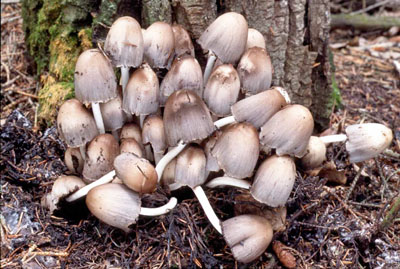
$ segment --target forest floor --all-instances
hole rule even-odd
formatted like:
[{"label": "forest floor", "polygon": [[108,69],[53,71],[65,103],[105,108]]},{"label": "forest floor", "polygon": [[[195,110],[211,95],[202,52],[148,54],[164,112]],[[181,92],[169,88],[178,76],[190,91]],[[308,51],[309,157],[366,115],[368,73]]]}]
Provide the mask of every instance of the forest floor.
[{"label": "forest floor", "polygon": [[[167,215],[155,218],[141,218],[129,235],[100,222],[88,212],[83,202],[67,206],[52,216],[41,205],[41,198],[51,190],[52,184],[57,177],[67,171],[63,161],[65,146],[58,138],[56,129],[39,125],[36,120],[38,84],[35,79],[25,47],[20,9],[17,4],[5,5],[1,4],[1,154],[0,158],[1,180],[1,268],[169,268],[283,268],[283,258],[270,248],[256,261],[245,266],[235,262],[230,251],[222,237],[210,226],[197,201],[190,191],[184,190],[174,194],[179,198],[179,205]],[[399,32],[381,31],[359,33],[349,30],[334,30],[332,34],[331,44],[336,72],[336,81],[343,98],[342,106],[336,107],[331,118],[331,127],[326,133],[342,132],[347,125],[363,122],[377,122],[385,124],[394,131],[394,140],[390,147],[390,152],[364,163],[364,168],[360,173],[360,165],[350,165],[342,144],[330,146],[327,153],[328,161],[324,168],[308,172],[299,170],[294,189],[287,204],[287,216],[282,230],[274,234],[274,240],[285,245],[281,250],[294,257],[298,268],[399,268],[400,260],[400,215],[387,228],[382,224],[394,201],[400,194],[400,89],[399,71],[394,61],[400,61]],[[244,210],[265,212],[265,208],[247,199],[246,191],[229,188],[205,190],[219,217],[227,219]],[[150,207],[161,205],[167,201],[164,191],[159,189],[154,195],[148,195],[143,198],[143,205]],[[352,193],[350,187],[356,176],[360,178]]]}]

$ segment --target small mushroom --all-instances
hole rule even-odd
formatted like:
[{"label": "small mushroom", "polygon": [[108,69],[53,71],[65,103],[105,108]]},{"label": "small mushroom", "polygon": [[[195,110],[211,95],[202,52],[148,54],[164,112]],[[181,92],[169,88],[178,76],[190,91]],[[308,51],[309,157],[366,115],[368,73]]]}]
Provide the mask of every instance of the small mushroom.
[{"label": "small mushroom", "polygon": [[135,139],[131,138],[126,138],[121,140],[120,149],[120,153],[125,153],[127,152],[132,153],[139,157],[143,157],[143,154],[142,147]]},{"label": "small mushroom", "polygon": [[248,35],[246,47],[245,51],[246,50],[253,47],[259,47],[265,49],[266,49],[266,46],[264,36],[257,30],[253,28],[249,28],[248,31]]},{"label": "small mushroom", "polygon": [[316,168],[321,166],[322,164],[326,159],[326,148],[325,144],[320,138],[315,136],[311,136],[306,150],[306,154],[301,158],[301,164],[304,168],[308,170]]},{"label": "small mushroom", "polygon": [[183,27],[182,25],[173,23],[172,28],[174,34],[175,46],[175,57],[179,57],[184,55],[187,54],[193,56],[191,57],[195,57],[195,53],[193,44],[189,34]]},{"label": "small mushroom", "polygon": [[271,85],[272,79],[273,69],[270,57],[268,53],[265,49],[258,47],[249,48],[243,55],[237,67],[237,70],[240,78],[242,90],[246,95],[253,95],[258,93],[269,89]]},{"label": "small mushroom", "polygon": [[73,173],[74,174],[81,174],[83,169],[84,161],[79,148],[68,148],[65,153],[64,156],[64,161],[69,171]]},{"label": "small mushroom", "polygon": [[104,175],[113,170],[113,162],[115,158],[119,153],[119,147],[118,143],[114,137],[110,134],[101,134],[94,138],[89,144],[87,150],[87,157],[85,161],[83,170],[82,174],[85,181],[89,183],[95,181],[100,178]]},{"label": "small mushroom", "polygon": [[154,154],[155,160],[156,165],[162,157],[167,147],[166,137],[164,127],[164,123],[161,117],[157,115],[151,115],[145,119],[142,130],[143,144],[151,144]]},{"label": "small mushroom", "polygon": [[206,162],[206,157],[204,151],[199,147],[194,145],[190,145],[183,150],[177,157],[176,165],[175,170],[175,182],[178,183],[182,186],[188,186],[191,188],[201,185],[205,182],[206,178],[206,168],[205,170]]},{"label": "small mushroom", "polygon": [[133,123],[126,123],[122,128],[120,134],[120,139],[122,140],[126,138],[132,138],[136,140],[141,146],[142,144],[142,139],[140,127],[137,124]]},{"label": "small mushroom", "polygon": [[127,120],[127,116],[122,109],[122,97],[119,93],[118,96],[115,98],[105,103],[100,103],[100,108],[102,112],[103,120],[106,132],[107,131],[111,131],[116,139],[118,139],[118,130],[121,129]]},{"label": "small mushroom", "polygon": [[286,154],[300,158],[304,156],[314,127],[314,121],[311,112],[306,107],[299,105],[288,105],[276,113],[261,127],[260,136],[260,142],[264,147],[271,148],[275,148],[278,156],[286,155]]},{"label": "small mushroom", "polygon": [[127,187],[139,193],[150,193],[154,191],[156,187],[157,181],[157,174],[155,169],[148,160],[139,157],[134,154],[130,153],[122,153],[115,158],[114,162],[114,166],[116,173],[117,177],[121,179]]},{"label": "small mushroom", "polygon": [[265,218],[255,215],[240,215],[222,222],[222,230],[224,238],[230,248],[235,259],[240,262],[245,263],[249,263],[253,261],[263,254],[272,240],[273,232],[271,225]]},{"label": "small mushroom", "polygon": [[288,156],[280,156],[273,155],[265,160],[258,169],[251,187],[250,191],[253,197],[258,201],[272,207],[284,206],[290,194],[294,184],[296,175],[296,167],[292,158]]}]

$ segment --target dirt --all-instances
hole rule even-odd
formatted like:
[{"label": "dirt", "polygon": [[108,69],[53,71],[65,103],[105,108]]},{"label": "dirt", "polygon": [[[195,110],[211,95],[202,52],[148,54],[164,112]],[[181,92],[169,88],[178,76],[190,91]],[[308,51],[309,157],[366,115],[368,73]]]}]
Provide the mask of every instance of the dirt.
[{"label": "dirt", "polygon": [[[13,41],[21,39],[21,20],[17,19],[2,24],[2,65],[1,74],[2,92],[0,173],[1,177],[1,268],[219,268],[283,268],[282,264],[270,246],[260,258],[248,265],[238,264],[233,258],[230,250],[223,239],[208,222],[199,204],[188,188],[172,193],[179,198],[178,206],[167,215],[154,218],[141,217],[131,233],[127,234],[102,223],[89,213],[83,201],[72,204],[65,204],[52,216],[41,205],[41,198],[51,190],[52,182],[67,171],[62,159],[66,147],[58,137],[56,129],[37,125],[35,115],[37,101],[35,80],[30,73],[30,68],[20,62],[27,63],[23,43]],[[359,168],[349,163],[343,145],[337,144],[328,148],[327,158],[335,165],[334,171],[343,174],[346,182],[342,184],[332,182],[331,174],[298,171],[295,185],[288,201],[285,229],[274,234],[274,240],[281,242],[296,259],[298,268],[397,268],[400,263],[400,220],[398,215],[388,229],[382,229],[381,224],[399,193],[400,187],[400,158],[394,154],[382,154],[375,159],[365,162],[365,168],[347,202],[346,197]],[[361,37],[372,44],[380,37],[384,37],[388,43],[393,37],[386,32],[358,33],[351,30],[336,30],[332,35],[331,44],[348,43],[333,50],[337,84],[342,93],[343,105],[336,108],[331,118],[331,128],[327,132],[341,132],[345,126],[363,121],[384,123],[394,131],[395,138],[389,149],[395,153],[400,154],[400,107],[399,74],[392,62],[392,58],[385,59],[381,54],[374,54],[360,41]],[[217,214],[223,220],[234,216],[242,202],[238,197],[245,195],[246,191],[230,188],[205,190]],[[159,188],[155,194],[143,196],[143,206],[153,207],[165,204],[170,194]],[[19,8],[16,4],[4,9],[2,3],[2,19],[18,16]],[[399,48],[395,46],[383,51],[398,52]]]}]

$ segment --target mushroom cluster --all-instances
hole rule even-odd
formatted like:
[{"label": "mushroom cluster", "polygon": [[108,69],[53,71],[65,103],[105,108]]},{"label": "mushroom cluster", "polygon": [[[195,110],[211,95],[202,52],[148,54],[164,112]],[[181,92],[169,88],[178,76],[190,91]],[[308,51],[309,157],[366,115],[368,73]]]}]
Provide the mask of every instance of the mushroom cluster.
[{"label": "mushroom cluster", "polygon": [[[72,176],[63,176],[55,181],[52,191],[42,201],[53,213],[62,199],[71,202],[85,196],[87,206],[93,215],[108,224],[128,232],[141,214],[154,216],[170,212],[178,201],[172,196],[166,205],[158,208],[141,208],[141,194],[155,192],[159,183],[173,191],[185,185],[193,190],[211,223],[223,236],[237,261],[248,263],[256,259],[265,251],[272,239],[273,227],[266,217],[247,214],[221,221],[214,212],[202,187],[233,186],[248,189],[255,200],[272,208],[284,206],[290,195],[296,178],[296,157],[305,169],[317,167],[324,163],[327,143],[347,141],[346,147],[352,162],[359,162],[375,156],[388,147],[392,139],[391,130],[380,124],[362,124],[348,127],[345,134],[327,137],[312,137],[314,125],[312,114],[305,106],[290,103],[289,96],[282,87],[272,86],[273,67],[262,34],[250,28],[242,15],[232,12],[220,16],[204,31],[198,42],[209,56],[204,74],[194,55],[194,47],[187,31],[180,25],[156,22],[144,30],[132,17],[122,17],[116,20],[110,29],[104,45],[104,50],[92,49],[83,52],[78,58],[75,71],[75,99],[68,100],[60,108],[57,120],[58,134],[68,146],[65,156],[65,162]],[[116,67],[121,69],[120,83],[117,83]],[[164,77],[157,76],[160,70],[168,71]]]}]

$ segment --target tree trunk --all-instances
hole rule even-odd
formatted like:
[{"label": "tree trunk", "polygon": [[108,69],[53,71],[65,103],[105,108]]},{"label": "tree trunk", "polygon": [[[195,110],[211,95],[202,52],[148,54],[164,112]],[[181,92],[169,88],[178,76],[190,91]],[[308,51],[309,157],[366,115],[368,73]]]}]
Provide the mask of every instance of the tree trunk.
[{"label": "tree trunk", "polygon": [[[190,33],[196,47],[196,57],[204,67],[204,53],[195,41],[212,21],[220,14],[230,11],[238,12],[244,15],[248,21],[250,27],[257,29],[264,35],[274,68],[273,84],[285,87],[295,103],[303,104],[312,110],[318,127],[326,127],[332,107],[330,71],[328,56],[328,46],[330,15],[328,0],[252,0],[246,1],[168,0],[85,0],[81,1],[73,0],[24,0],[23,7],[25,27],[28,47],[37,64],[43,87],[40,93],[41,101],[41,115],[48,121],[54,119],[55,109],[72,90],[73,74],[73,67],[77,57],[81,51],[89,46],[87,40],[92,40],[93,46],[104,41],[108,28],[117,17],[127,15],[136,18],[144,28],[156,21],[176,22],[183,25]],[[68,89],[59,91],[63,87]]]}]

